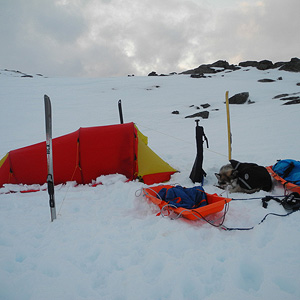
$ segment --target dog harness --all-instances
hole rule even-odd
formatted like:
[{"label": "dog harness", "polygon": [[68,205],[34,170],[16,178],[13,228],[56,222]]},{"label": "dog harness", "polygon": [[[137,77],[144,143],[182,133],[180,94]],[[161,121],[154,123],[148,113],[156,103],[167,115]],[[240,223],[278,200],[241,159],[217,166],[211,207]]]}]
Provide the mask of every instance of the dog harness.
[{"label": "dog harness", "polygon": [[254,163],[241,163],[235,160],[230,160],[231,165],[233,166],[234,170],[237,170],[237,178],[239,183],[243,188],[251,190],[259,187],[263,189],[265,191],[270,191],[272,187],[272,183],[271,178],[268,172],[265,168]]}]

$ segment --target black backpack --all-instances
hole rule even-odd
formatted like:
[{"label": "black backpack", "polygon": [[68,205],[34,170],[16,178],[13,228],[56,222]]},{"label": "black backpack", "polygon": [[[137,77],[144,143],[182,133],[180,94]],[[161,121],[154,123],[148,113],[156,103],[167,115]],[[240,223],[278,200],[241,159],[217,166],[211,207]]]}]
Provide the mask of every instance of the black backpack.
[{"label": "black backpack", "polygon": [[294,192],[286,196],[281,200],[277,198],[271,196],[267,196],[262,199],[264,209],[265,208],[267,208],[268,204],[268,203],[270,200],[274,200],[281,204],[287,211],[295,211],[300,210],[300,194],[296,192]]}]

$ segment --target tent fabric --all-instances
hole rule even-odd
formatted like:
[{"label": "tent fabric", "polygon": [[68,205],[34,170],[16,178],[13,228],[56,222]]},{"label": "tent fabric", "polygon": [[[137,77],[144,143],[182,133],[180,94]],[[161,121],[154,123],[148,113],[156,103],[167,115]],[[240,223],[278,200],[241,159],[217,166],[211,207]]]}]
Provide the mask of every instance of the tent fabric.
[{"label": "tent fabric", "polygon": [[[119,173],[125,175],[130,181],[138,178],[149,184],[165,181],[169,180],[171,175],[177,171],[164,161],[147,146],[147,138],[137,128],[134,123],[129,123],[125,124],[80,128],[72,133],[59,137],[53,139],[53,159],[54,181],[55,185],[69,181],[75,181],[79,184],[85,184],[90,183],[99,176]],[[47,176],[46,141],[33,145],[10,151],[0,162],[0,187],[7,183],[18,184],[45,184]]]},{"label": "tent fabric", "polygon": [[153,151],[147,146],[148,140],[146,136],[144,136],[137,128],[138,144],[138,176],[147,184],[151,184],[155,182],[161,182],[168,181],[171,175],[174,174],[175,169],[166,166],[166,162],[163,160]]}]

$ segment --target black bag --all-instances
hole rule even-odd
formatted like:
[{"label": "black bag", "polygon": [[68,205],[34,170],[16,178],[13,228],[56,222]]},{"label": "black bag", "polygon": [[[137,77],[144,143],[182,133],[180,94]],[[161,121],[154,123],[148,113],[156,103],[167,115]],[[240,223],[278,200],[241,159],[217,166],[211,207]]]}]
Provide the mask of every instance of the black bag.
[{"label": "black bag", "polygon": [[295,211],[300,210],[300,194],[296,192],[294,192],[286,196],[281,200],[277,198],[271,196],[267,196],[262,199],[264,209],[265,208],[267,208],[268,204],[269,201],[273,199],[274,200],[281,204],[287,211]]},{"label": "black bag", "polygon": [[208,140],[204,132],[203,126],[199,126],[199,120],[196,120],[196,141],[197,153],[195,161],[191,172],[189,177],[192,181],[193,183],[198,182],[202,184],[203,182],[203,177],[207,176],[205,171],[204,171],[202,167],[203,161],[203,144],[205,139],[207,146],[208,149]]}]

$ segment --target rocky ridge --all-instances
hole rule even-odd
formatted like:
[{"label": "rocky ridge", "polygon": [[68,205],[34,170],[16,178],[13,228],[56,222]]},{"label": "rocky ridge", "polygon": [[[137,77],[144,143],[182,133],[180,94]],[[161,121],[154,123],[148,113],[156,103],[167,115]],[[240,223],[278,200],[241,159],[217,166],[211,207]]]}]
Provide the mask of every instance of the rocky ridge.
[{"label": "rocky ridge", "polygon": [[[259,70],[263,70],[274,69],[279,68],[279,70],[293,72],[300,72],[300,59],[295,57],[288,62],[277,62],[273,63],[273,62],[269,60],[255,61],[245,61],[241,62],[237,65],[231,64],[224,60],[219,60],[211,64],[203,64],[193,69],[185,71],[179,74],[184,74],[189,75],[194,78],[204,78],[209,75],[218,73],[219,72],[240,70],[243,67],[254,67]],[[153,71],[147,75],[150,76],[168,76],[164,74],[159,75],[154,71]],[[178,74],[174,72],[167,75]]]}]

